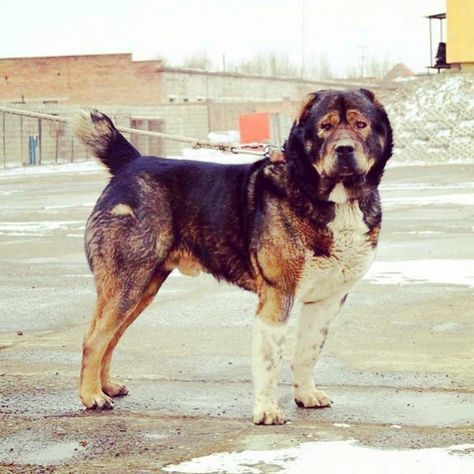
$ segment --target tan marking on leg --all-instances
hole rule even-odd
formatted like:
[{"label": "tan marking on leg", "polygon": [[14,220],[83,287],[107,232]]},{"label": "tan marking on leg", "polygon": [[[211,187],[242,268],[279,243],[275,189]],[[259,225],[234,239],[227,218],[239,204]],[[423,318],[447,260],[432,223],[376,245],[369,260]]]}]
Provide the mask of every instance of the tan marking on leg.
[{"label": "tan marking on leg", "polygon": [[132,217],[136,217],[135,216],[133,209],[129,206],[125,204],[121,203],[115,206],[110,212],[113,215],[118,216],[131,215]]},{"label": "tan marking on leg", "polygon": [[105,393],[111,397],[125,395],[129,392],[125,385],[112,382],[110,379],[110,369],[112,354],[121,337],[129,326],[130,326],[151,302],[168,275],[168,271],[154,279],[148,288],[143,299],[123,322],[116,331],[105,352],[102,359],[101,374],[100,374],[102,389]]},{"label": "tan marking on leg", "polygon": [[113,408],[113,403],[111,399],[102,392],[100,380],[100,373],[102,357],[106,348],[120,324],[122,320],[119,313],[117,301],[113,299],[105,303],[98,303],[96,312],[90,326],[85,335],[83,345],[83,354],[81,371],[80,390],[80,396],[83,403],[87,408],[108,409]]}]

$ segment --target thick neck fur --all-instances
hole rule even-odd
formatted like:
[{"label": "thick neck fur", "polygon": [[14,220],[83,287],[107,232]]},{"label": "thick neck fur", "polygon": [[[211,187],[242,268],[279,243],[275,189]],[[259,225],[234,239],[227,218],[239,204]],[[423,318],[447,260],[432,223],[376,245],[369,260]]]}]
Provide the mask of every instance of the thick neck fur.
[{"label": "thick neck fur", "polygon": [[[266,161],[262,168],[258,179],[268,193],[279,199],[284,200],[297,217],[308,222],[312,227],[322,229],[326,227],[335,217],[337,206],[345,203],[337,204],[327,198],[329,194],[326,183],[318,175],[312,166],[307,168],[296,165],[291,159],[278,163],[273,163]],[[366,188],[357,198],[350,199],[347,203],[358,204],[363,214],[365,222],[370,229],[381,224],[381,208],[378,190],[375,186]]]}]

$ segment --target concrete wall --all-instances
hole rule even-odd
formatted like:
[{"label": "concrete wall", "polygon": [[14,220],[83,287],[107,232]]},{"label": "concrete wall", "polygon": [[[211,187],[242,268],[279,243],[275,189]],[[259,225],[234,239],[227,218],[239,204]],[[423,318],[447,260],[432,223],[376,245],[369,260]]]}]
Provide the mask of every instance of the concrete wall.
[{"label": "concrete wall", "polygon": [[329,86],[333,88],[345,88],[347,84],[335,81],[325,82],[302,80],[295,78],[271,77],[242,74],[213,72],[207,73],[203,71],[165,68],[162,73],[163,96],[165,101],[182,101],[187,100],[191,102],[209,99],[221,102],[230,101],[279,101],[286,99],[300,100],[306,94]]},{"label": "concrete wall", "polygon": [[[24,118],[6,113],[0,115],[0,166],[7,167],[21,166],[29,163],[29,157],[28,150],[30,137],[38,137],[40,143],[36,151],[37,159],[43,164],[75,161],[89,158],[84,147],[74,138],[69,127],[52,121]],[[149,119],[162,121],[163,125],[162,130],[167,133],[186,136],[205,140],[209,131],[209,118],[207,104],[166,104],[159,106],[105,106],[100,109],[109,115],[118,126],[130,127],[133,120]],[[70,106],[51,104],[34,108],[28,104],[15,107],[52,114],[56,114],[70,118],[79,110],[80,106]],[[164,155],[169,156],[181,154],[183,149],[190,146],[181,143],[165,140],[160,144]],[[150,150],[156,150],[155,138],[147,138],[141,137],[135,140],[139,148],[142,143],[142,152],[146,153]],[[129,139],[138,138],[127,135]],[[150,141],[150,146],[144,141]]]},{"label": "concrete wall", "polygon": [[265,112],[280,114],[293,121],[297,114],[301,101],[283,100],[285,101],[263,102],[236,102],[232,103],[210,102],[209,107],[210,131],[238,130],[239,126],[239,118],[241,115],[254,113]]}]

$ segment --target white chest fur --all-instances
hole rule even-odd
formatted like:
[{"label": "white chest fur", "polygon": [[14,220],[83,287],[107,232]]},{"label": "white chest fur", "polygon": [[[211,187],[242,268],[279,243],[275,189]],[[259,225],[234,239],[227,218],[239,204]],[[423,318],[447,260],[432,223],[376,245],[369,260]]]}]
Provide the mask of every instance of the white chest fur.
[{"label": "white chest fur", "polygon": [[363,276],[369,268],[375,256],[375,250],[370,243],[367,237],[368,228],[364,221],[362,212],[357,202],[353,203],[344,202],[336,205],[335,219],[327,225],[332,233],[333,241],[330,256],[315,256],[312,250],[308,249],[305,255],[305,260],[298,286],[297,298],[305,302],[321,300],[338,293],[347,293]]}]

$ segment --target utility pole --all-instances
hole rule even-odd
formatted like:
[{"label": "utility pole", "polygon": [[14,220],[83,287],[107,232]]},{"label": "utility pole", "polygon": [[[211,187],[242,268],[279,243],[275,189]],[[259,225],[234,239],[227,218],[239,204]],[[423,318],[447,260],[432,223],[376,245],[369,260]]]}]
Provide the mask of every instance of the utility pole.
[{"label": "utility pole", "polygon": [[304,78],[305,70],[305,0],[301,0],[301,76],[302,80]]},{"label": "utility pole", "polygon": [[368,47],[365,45],[362,45],[358,46],[361,52],[359,57],[360,63],[360,77],[363,78],[365,74],[365,67],[366,51]]}]

